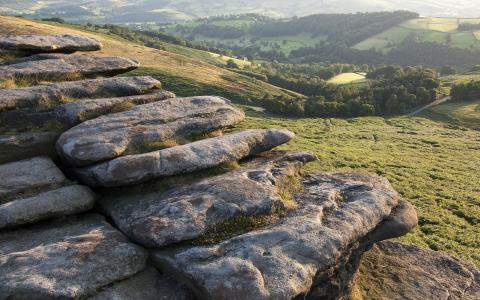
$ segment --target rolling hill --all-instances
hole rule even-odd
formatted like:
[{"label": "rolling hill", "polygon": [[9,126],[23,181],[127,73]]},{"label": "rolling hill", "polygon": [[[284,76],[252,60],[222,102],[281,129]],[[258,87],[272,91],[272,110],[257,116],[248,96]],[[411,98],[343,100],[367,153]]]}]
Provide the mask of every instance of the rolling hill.
[{"label": "rolling hill", "polygon": [[125,56],[138,60],[141,64],[141,68],[129,74],[133,75],[144,74],[159,78],[162,82],[164,87],[180,95],[186,96],[191,95],[220,94],[241,102],[263,98],[266,94],[286,96],[299,94],[288,91],[216,66],[208,62],[216,59],[219,64],[224,63],[221,58],[216,58],[207,52],[182,47],[174,45],[169,45],[169,51],[155,49],[139,45],[125,40],[115,35],[87,31],[80,26],[62,25],[55,23],[33,21],[12,17],[0,17],[0,34],[25,34],[29,33],[42,34],[50,34],[73,33],[93,36],[101,41],[105,47],[96,55],[111,56]]},{"label": "rolling hill", "polygon": [[427,0],[374,0],[301,0],[297,1],[281,0],[264,0],[260,1],[248,0],[224,0],[215,2],[204,0],[134,0],[130,1],[122,0],[54,0],[34,1],[30,0],[22,1],[2,0],[0,4],[0,12],[17,15],[22,14],[38,17],[61,17],[70,21],[103,23],[156,22],[181,22],[198,18],[221,15],[252,13],[264,14],[274,17],[282,17],[303,16],[318,13],[349,13],[375,11],[410,10],[428,16],[453,16],[476,17],[480,16],[480,9],[475,0],[445,0],[441,1]]}]

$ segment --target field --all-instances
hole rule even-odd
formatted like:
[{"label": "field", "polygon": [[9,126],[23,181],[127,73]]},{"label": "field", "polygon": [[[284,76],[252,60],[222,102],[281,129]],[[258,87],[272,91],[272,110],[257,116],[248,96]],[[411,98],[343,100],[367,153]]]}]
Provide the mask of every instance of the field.
[{"label": "field", "polygon": [[429,42],[433,42],[450,45],[451,47],[462,48],[476,48],[480,49],[480,33],[476,31],[474,32],[458,32],[458,25],[462,23],[480,23],[480,19],[435,18],[429,18],[425,17],[407,21],[399,25],[363,41],[353,47],[359,50],[365,50],[374,49],[385,52],[399,45],[408,37],[412,34],[416,34],[420,41]]},{"label": "field", "polygon": [[480,132],[422,118],[398,118],[388,119],[372,117],[347,120],[335,119],[289,119],[267,116],[257,112],[250,112],[247,121],[243,123],[242,128],[255,128],[284,127],[292,130],[298,135],[292,142],[281,148],[292,150],[308,150],[317,154],[320,160],[308,166],[308,171],[345,171],[366,172],[387,177],[403,198],[408,200],[416,206],[420,219],[420,226],[407,236],[400,239],[404,242],[415,244],[432,249],[445,251],[469,260],[480,266],[480,178],[477,173],[480,162]]},{"label": "field", "polygon": [[140,69],[130,73],[130,75],[144,74],[153,76],[161,80],[165,88],[171,90],[179,95],[190,95],[219,94],[237,100],[245,101],[249,99],[256,99],[261,98],[266,94],[287,96],[296,94],[248,77],[220,68],[208,63],[209,60],[215,60],[220,63],[225,63],[217,58],[212,57],[208,52],[200,51],[174,45],[166,44],[166,51],[145,47],[125,40],[117,36],[91,32],[76,26],[60,25],[52,23],[32,21],[11,17],[0,17],[0,34],[24,34],[38,33],[42,34],[63,33],[75,33],[96,37],[103,43],[104,47],[101,51],[93,53],[94,55],[107,56],[123,56],[138,60],[142,64]]},{"label": "field", "polygon": [[447,103],[431,108],[424,113],[424,115],[434,119],[438,120],[452,124],[476,129],[480,131],[480,101],[476,102],[470,103],[465,102],[455,103],[457,102]]},{"label": "field", "polygon": [[342,73],[328,80],[328,83],[338,84],[340,85],[344,84],[357,83],[362,83],[366,82],[366,79],[365,74],[355,73]]}]

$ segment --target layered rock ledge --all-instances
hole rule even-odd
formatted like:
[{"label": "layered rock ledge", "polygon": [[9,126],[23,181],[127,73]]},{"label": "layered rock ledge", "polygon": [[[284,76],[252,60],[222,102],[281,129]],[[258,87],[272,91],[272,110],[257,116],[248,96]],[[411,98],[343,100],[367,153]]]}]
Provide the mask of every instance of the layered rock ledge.
[{"label": "layered rock ledge", "polygon": [[31,228],[0,232],[0,299],[77,299],[96,294],[99,289],[113,283],[127,278],[144,269],[147,256],[146,251],[128,241],[122,234],[112,227],[100,215],[87,215],[77,218],[73,218],[48,223],[38,224]]},{"label": "layered rock ledge", "polygon": [[57,150],[66,163],[73,166],[84,166],[115,158],[129,152],[137,153],[147,152],[163,148],[169,143],[179,141],[187,140],[193,137],[235,125],[244,119],[244,112],[230,105],[229,101],[220,97],[205,97],[178,98],[137,106],[127,111],[103,116],[85,122],[63,133],[57,143]]},{"label": "layered rock ledge", "polygon": [[92,166],[74,170],[75,174],[86,184],[90,186],[97,186],[110,187],[135,184],[141,183],[156,178],[169,176],[207,169],[263,152],[285,143],[294,137],[294,133],[283,129],[269,129],[267,130],[249,130],[194,142],[157,151],[143,154],[125,156]]},{"label": "layered rock ledge", "polygon": [[138,77],[120,77],[96,79],[54,83],[50,85],[42,85],[22,88],[4,89],[0,89],[0,112],[5,111],[26,108],[45,108],[61,104],[66,101],[70,101],[73,99],[99,98],[129,96],[144,94],[159,88],[162,84],[157,80],[147,76],[140,76]]},{"label": "layered rock ledge", "polygon": [[287,209],[288,204],[278,195],[292,177],[298,176],[304,163],[315,159],[314,155],[307,153],[298,153],[294,156],[287,154],[278,155],[272,158],[257,158],[238,169],[216,176],[181,183],[181,179],[168,190],[162,185],[158,187],[156,182],[136,188],[129,189],[102,199],[99,204],[102,209],[128,237],[144,246],[158,248],[167,245],[197,238],[216,225],[239,216],[268,216]]},{"label": "layered rock ledge", "polygon": [[[292,299],[296,297],[304,297],[308,299],[337,299],[348,292],[354,274],[362,253],[376,240],[368,239],[368,235],[381,225],[390,215],[399,202],[397,194],[392,188],[387,180],[379,177],[356,174],[329,174],[321,173],[307,176],[303,181],[304,191],[295,196],[298,207],[274,224],[232,238],[211,246],[182,246],[170,249],[153,251],[153,259],[162,270],[172,272],[181,280],[188,283],[199,298],[212,299]],[[396,236],[399,232],[392,232],[392,236]]]},{"label": "layered rock ledge", "polygon": [[56,79],[68,79],[83,76],[115,75],[127,72],[138,68],[139,63],[130,59],[118,57],[94,57],[75,55],[45,54],[41,54],[22,59],[19,59],[0,66],[0,77],[7,78],[15,78]]},{"label": "layered rock ledge", "polygon": [[84,212],[93,208],[95,201],[95,195],[88,187],[70,184],[63,174],[49,158],[45,157],[39,157],[31,159],[2,165],[0,165],[0,178],[4,178],[0,184],[0,229],[33,223],[43,220]]},{"label": "layered rock ledge", "polygon": [[22,51],[38,53],[39,52],[51,52],[72,53],[78,51],[96,51],[102,49],[102,44],[95,39],[79,35],[65,34],[60,35],[16,35],[0,36],[0,49]]}]

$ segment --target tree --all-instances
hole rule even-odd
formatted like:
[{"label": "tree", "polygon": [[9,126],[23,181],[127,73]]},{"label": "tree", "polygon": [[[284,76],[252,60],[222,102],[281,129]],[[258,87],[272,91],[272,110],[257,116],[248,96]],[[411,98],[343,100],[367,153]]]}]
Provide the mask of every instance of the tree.
[{"label": "tree", "polygon": [[442,76],[454,75],[458,72],[457,71],[454,67],[449,65],[446,65],[441,68],[441,72],[440,72]]},{"label": "tree", "polygon": [[239,69],[239,67],[237,63],[232,59],[229,59],[227,62],[226,67],[227,65],[227,68],[235,69]]}]

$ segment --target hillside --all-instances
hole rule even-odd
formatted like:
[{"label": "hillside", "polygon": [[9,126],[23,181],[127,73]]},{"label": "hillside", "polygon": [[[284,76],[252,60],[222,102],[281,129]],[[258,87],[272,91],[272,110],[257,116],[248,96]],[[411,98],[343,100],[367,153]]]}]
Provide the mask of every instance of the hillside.
[{"label": "hillside", "polygon": [[227,70],[199,60],[203,57],[213,57],[208,53],[172,45],[175,51],[184,51],[187,56],[166,51],[154,49],[129,42],[117,36],[91,32],[87,32],[80,27],[71,26],[54,23],[30,21],[25,19],[10,17],[0,17],[0,34],[27,34],[36,33],[40,34],[63,33],[79,33],[95,37],[103,43],[104,48],[97,54],[103,56],[127,56],[137,60],[141,63],[141,68],[129,74],[132,75],[149,75],[160,78],[165,88],[182,95],[216,94],[227,96],[232,99],[245,102],[249,99],[253,100],[264,97],[266,94],[271,95],[288,96],[292,94],[298,95],[265,83]]},{"label": "hillside", "polygon": [[365,0],[324,0],[320,1],[310,0],[291,1],[285,0],[265,0],[261,2],[250,0],[218,1],[214,2],[203,0],[185,0],[181,1],[165,0],[136,0],[132,1],[118,0],[97,1],[85,0],[76,1],[70,0],[23,1],[1,0],[0,5],[0,11],[12,14],[24,14],[36,17],[51,17],[55,16],[78,22],[118,23],[137,22],[181,22],[198,18],[220,15],[251,13],[257,13],[277,17],[303,16],[318,13],[349,13],[373,11],[410,10],[428,16],[455,16],[476,17],[480,14],[480,10],[475,0],[452,1],[454,0],[436,1],[430,0],[426,1],[414,0],[401,1],[395,0],[377,0],[373,1]]}]

